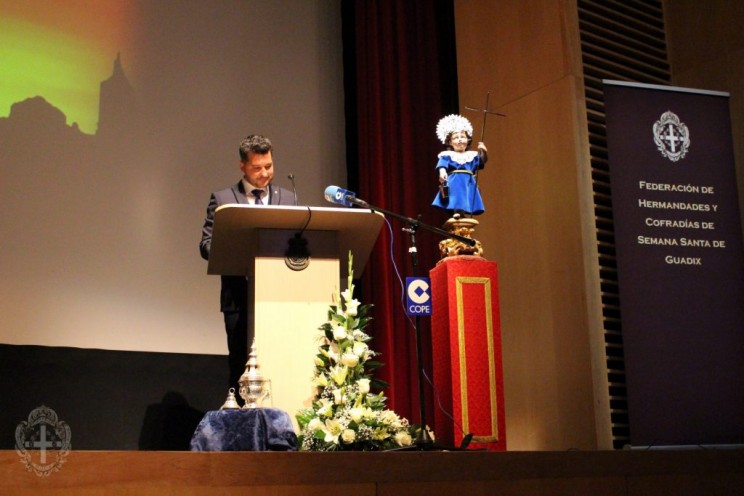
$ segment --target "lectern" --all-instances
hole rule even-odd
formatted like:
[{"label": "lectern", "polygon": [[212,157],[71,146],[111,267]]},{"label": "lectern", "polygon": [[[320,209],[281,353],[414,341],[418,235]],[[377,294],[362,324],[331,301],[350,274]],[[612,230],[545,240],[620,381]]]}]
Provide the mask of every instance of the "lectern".
[{"label": "lectern", "polygon": [[[248,298],[253,300],[254,316],[248,315],[249,336],[255,335],[259,363],[264,377],[271,381],[271,406],[287,411],[293,419],[298,409],[309,407],[314,393],[311,381],[321,333],[317,328],[326,321],[328,308],[336,291],[340,288],[341,279],[348,275],[347,258],[349,250],[354,254],[353,270],[356,277],[360,276],[379,233],[383,220],[382,214],[365,209],[330,208],[324,207],[229,204],[219,207],[216,212],[207,274],[216,275],[247,276],[249,285]],[[298,233],[306,240],[310,263],[302,271],[284,261],[290,242]]]}]

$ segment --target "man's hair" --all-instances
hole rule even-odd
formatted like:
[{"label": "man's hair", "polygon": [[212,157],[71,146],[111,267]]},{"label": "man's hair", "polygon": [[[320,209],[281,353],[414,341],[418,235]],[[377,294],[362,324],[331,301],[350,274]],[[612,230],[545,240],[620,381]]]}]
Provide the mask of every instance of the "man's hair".
[{"label": "man's hair", "polygon": [[269,139],[261,135],[249,135],[240,143],[239,150],[240,160],[243,162],[247,162],[249,153],[251,152],[263,155],[272,151],[272,145]]}]

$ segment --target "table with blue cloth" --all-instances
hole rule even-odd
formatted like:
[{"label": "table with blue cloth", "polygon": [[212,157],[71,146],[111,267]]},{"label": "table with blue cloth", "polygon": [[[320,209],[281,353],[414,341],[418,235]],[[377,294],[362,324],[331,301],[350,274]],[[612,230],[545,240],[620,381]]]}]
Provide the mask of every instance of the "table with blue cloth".
[{"label": "table with blue cloth", "polygon": [[252,409],[230,409],[207,412],[197,427],[192,437],[190,445],[191,451],[295,451],[297,447],[297,438],[289,415],[283,410],[272,408],[254,408]]}]

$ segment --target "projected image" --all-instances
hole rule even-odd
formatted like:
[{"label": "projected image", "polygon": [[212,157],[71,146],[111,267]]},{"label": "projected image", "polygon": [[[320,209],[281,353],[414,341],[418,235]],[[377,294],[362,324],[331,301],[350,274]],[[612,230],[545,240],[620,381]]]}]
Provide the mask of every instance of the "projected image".
[{"label": "projected image", "polygon": [[133,2],[122,1],[110,2],[81,1],[53,2],[34,0],[23,1],[0,0],[0,79],[2,87],[0,94],[0,117],[9,117],[12,105],[34,97],[41,97],[51,106],[65,114],[67,124],[76,126],[85,134],[96,134],[99,114],[99,84],[111,76],[113,63],[120,53],[131,54],[131,32],[135,10]]},{"label": "projected image", "polygon": [[345,181],[343,103],[340,38],[340,10],[335,2],[267,2],[259,0],[228,2],[121,0],[68,0],[61,2],[34,0],[0,0],[0,198],[0,231],[5,239],[0,264],[0,343],[151,351],[222,354],[226,352],[219,305],[219,278],[209,277],[197,249],[210,192],[239,181],[237,144],[249,133],[270,135],[277,151],[277,186],[289,186],[286,174],[295,171],[302,200],[320,204],[324,185]]}]

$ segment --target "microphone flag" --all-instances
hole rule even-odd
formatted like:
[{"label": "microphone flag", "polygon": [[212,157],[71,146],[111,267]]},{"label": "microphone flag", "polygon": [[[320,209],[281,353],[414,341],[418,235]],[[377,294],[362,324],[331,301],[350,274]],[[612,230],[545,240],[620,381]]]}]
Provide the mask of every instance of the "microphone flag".
[{"label": "microphone flag", "polygon": [[355,199],[355,193],[337,186],[331,185],[325,189],[324,196],[327,201],[337,204],[349,207],[354,204],[353,199]]}]

